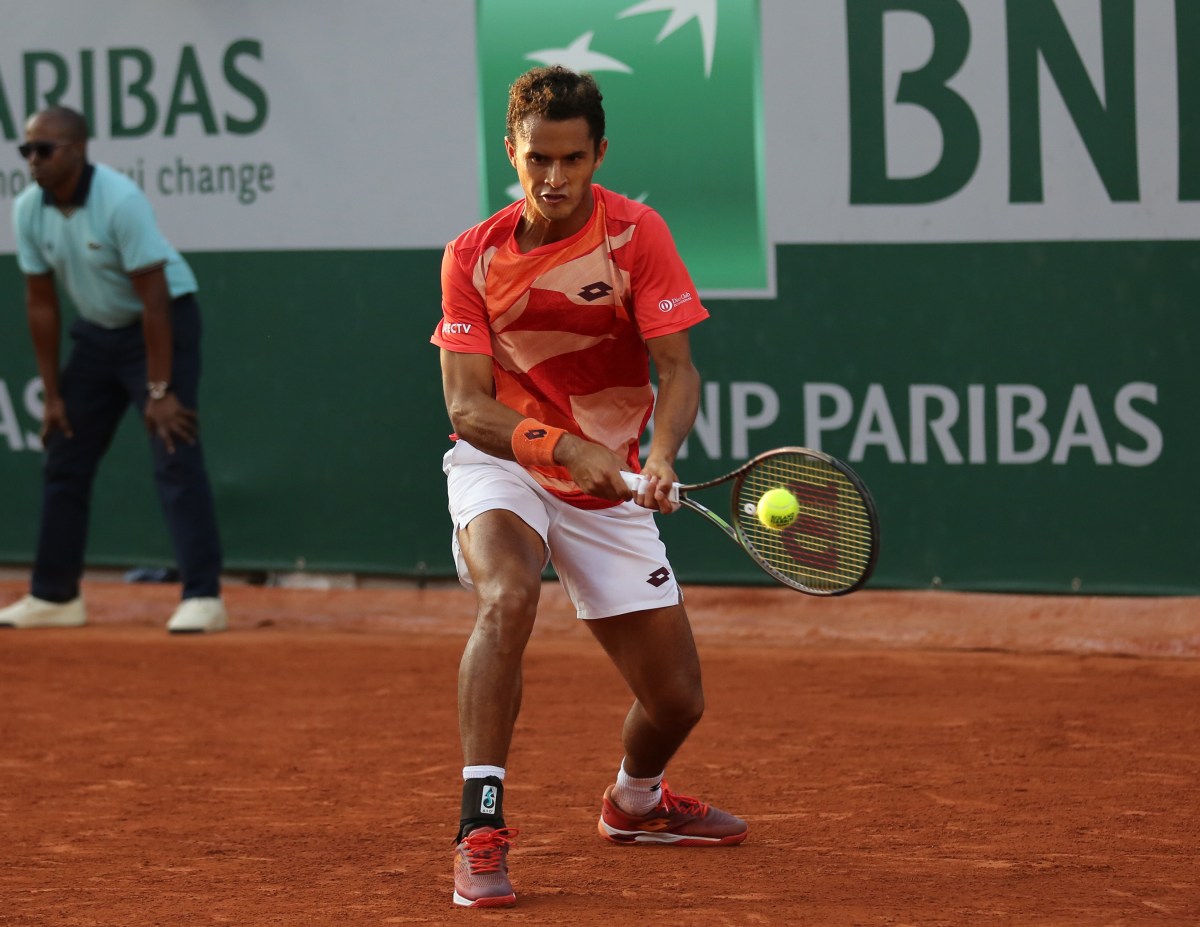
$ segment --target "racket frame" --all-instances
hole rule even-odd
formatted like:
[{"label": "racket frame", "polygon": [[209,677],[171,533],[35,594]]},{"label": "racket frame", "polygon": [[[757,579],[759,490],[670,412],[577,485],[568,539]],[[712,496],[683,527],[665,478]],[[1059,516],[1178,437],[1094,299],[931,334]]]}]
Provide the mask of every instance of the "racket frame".
[{"label": "racket frame", "polygon": [[[713,523],[746,552],[757,566],[778,582],[793,589],[812,595],[826,597],[846,595],[861,588],[870,578],[876,565],[880,543],[880,534],[877,513],[873,498],[864,482],[848,465],[826,453],[803,447],[789,446],[770,450],[755,456],[733,471],[709,480],[693,484],[673,483],[668,498],[695,511]],[[870,529],[870,547],[867,562],[856,580],[848,586],[831,589],[808,586],[777,570],[760,554],[742,528],[738,497],[748,475],[770,458],[789,454],[807,456],[831,466],[844,476],[861,498]],[[713,488],[731,480],[730,509],[733,514],[732,525],[718,514],[690,496],[692,492]],[[622,471],[622,477],[629,488],[636,493],[644,480],[643,476]]]}]

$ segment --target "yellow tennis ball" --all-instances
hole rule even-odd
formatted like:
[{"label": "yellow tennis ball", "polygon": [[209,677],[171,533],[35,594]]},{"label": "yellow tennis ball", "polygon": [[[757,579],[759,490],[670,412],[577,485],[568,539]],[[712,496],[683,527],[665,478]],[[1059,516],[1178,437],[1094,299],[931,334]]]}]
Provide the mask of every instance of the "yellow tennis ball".
[{"label": "yellow tennis ball", "polygon": [[760,522],[766,527],[773,530],[781,530],[791,525],[795,520],[799,512],[799,504],[795,496],[787,490],[782,488],[775,488],[763,494],[760,498],[757,505],[757,516]]}]

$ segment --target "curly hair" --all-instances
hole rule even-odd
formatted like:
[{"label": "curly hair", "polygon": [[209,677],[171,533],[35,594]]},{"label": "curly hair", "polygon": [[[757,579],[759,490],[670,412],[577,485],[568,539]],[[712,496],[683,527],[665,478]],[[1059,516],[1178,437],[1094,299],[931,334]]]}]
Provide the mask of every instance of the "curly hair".
[{"label": "curly hair", "polygon": [[577,73],[561,66],[535,67],[517,78],[510,87],[506,126],[507,135],[513,140],[523,129],[523,122],[529,116],[540,116],[553,120],[565,120],[582,117],[587,121],[591,138],[598,147],[605,134],[605,115],[602,103],[603,98],[594,78],[588,73]]}]

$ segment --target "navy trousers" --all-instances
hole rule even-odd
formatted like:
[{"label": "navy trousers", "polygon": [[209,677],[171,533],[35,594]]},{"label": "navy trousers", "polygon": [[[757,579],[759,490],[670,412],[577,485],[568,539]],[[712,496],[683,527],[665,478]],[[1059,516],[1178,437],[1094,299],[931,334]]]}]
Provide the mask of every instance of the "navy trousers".
[{"label": "navy trousers", "polygon": [[[93,484],[101,460],[110,445],[124,414],[132,407],[140,415],[147,400],[146,356],[141,323],[112,331],[77,318],[71,326],[72,351],[61,375],[60,390],[74,434],[71,439],[56,431],[47,441],[44,458],[41,524],[31,587],[32,595],[50,602],[66,602],[78,596],[83,571]],[[150,436],[155,481],[175,553],[185,598],[219,596],[222,559],[213,498],[199,439],[194,446],[176,438],[174,454],[169,454],[160,438]],[[188,294],[172,301],[173,348],[172,389],[185,407],[198,410],[201,323],[198,302]]]}]

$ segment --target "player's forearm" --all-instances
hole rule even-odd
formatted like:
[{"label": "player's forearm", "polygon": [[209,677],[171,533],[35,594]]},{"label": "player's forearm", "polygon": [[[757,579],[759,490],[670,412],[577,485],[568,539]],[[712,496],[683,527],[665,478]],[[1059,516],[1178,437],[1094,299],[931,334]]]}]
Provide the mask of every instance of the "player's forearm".
[{"label": "player's forearm", "polygon": [[[495,457],[510,460],[518,460],[513,446],[515,430],[525,418],[519,413],[490,397],[476,396],[465,401],[449,404],[450,418],[457,435],[479,449]],[[553,453],[554,463],[568,468],[575,479],[592,486],[598,478],[597,473],[620,467],[620,460],[614,452],[586,439],[567,432],[557,441]]]},{"label": "player's forearm", "polygon": [[512,444],[512,433],[523,418],[519,413],[491,397],[479,395],[448,401],[448,413],[456,435],[477,448],[493,456],[510,460],[515,460]]},{"label": "player's forearm", "polygon": [[647,458],[647,465],[660,462],[672,467],[679,450],[694,424],[699,405],[700,377],[696,368],[690,362],[660,370],[658,391],[653,419],[654,423],[653,436]]}]

